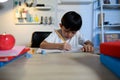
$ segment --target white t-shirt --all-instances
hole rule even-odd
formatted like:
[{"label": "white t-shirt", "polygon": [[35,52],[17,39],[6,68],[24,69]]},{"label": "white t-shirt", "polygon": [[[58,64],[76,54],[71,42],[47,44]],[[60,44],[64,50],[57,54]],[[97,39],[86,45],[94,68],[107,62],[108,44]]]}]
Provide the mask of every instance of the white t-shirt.
[{"label": "white t-shirt", "polygon": [[[70,39],[69,39],[65,42],[69,43],[72,47],[78,47],[83,45],[85,41],[85,40],[80,33],[80,31],[77,31],[75,35]],[[58,34],[54,31],[44,40],[50,43],[64,43],[64,41],[60,38],[59,38]]]}]

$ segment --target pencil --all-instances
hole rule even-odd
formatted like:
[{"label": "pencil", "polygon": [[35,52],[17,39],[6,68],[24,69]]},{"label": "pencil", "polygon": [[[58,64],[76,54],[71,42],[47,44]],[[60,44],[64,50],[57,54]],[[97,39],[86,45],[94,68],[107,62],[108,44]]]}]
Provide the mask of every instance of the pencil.
[{"label": "pencil", "polygon": [[[63,40],[64,44],[66,41],[60,33],[56,30],[55,31],[59,37],[59,38]],[[64,53],[66,50],[63,50]]]},{"label": "pencil", "polygon": [[65,40],[61,34],[56,30],[55,31],[61,40],[62,39],[65,43]]}]

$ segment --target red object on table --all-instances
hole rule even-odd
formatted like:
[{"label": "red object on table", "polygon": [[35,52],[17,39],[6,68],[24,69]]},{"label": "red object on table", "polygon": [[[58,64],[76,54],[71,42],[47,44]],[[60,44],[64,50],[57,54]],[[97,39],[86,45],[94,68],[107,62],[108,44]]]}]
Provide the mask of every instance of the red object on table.
[{"label": "red object on table", "polygon": [[0,50],[8,50],[13,48],[15,44],[15,39],[13,35],[9,34],[0,34]]},{"label": "red object on table", "polygon": [[101,43],[100,46],[100,53],[103,54],[114,57],[116,57],[120,58],[120,41],[117,41],[113,42],[109,42]]}]

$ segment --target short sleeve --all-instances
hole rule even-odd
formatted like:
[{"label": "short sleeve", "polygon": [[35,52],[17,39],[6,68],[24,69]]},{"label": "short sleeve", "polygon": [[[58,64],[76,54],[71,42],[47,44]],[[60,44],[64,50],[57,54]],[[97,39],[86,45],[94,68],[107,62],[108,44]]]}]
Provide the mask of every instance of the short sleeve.
[{"label": "short sleeve", "polygon": [[84,43],[86,40],[80,32],[79,30],[77,34],[78,36],[78,41],[80,45],[84,45]]},{"label": "short sleeve", "polygon": [[63,43],[63,42],[58,36],[54,30],[45,40],[46,41],[50,43]]},{"label": "short sleeve", "polygon": [[45,40],[45,41],[50,42],[54,42],[55,38],[55,32],[53,31]]}]

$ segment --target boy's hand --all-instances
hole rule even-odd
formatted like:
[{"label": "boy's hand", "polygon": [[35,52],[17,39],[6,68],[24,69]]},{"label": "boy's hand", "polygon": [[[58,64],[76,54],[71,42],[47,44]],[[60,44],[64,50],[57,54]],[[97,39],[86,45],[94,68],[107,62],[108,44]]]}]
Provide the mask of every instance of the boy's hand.
[{"label": "boy's hand", "polygon": [[71,50],[71,45],[65,42],[64,44],[63,42],[63,50],[67,50],[67,51]]},{"label": "boy's hand", "polygon": [[84,42],[83,48],[80,49],[84,52],[93,52],[94,51],[94,47],[92,46],[94,46],[92,42],[88,40],[89,41]]},{"label": "boy's hand", "polygon": [[88,44],[89,45],[84,44],[84,46],[80,49],[84,52],[93,52],[94,50],[93,46]]}]

